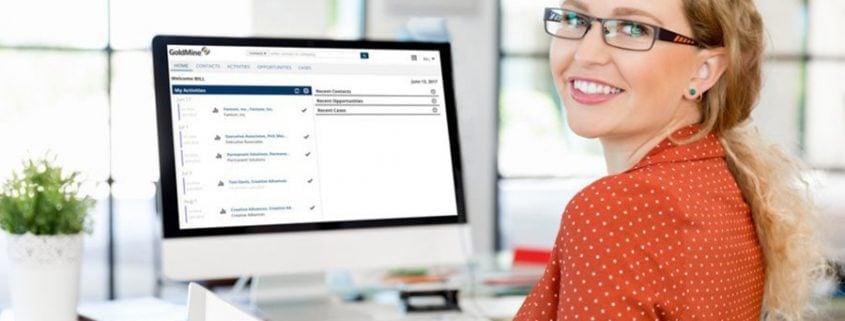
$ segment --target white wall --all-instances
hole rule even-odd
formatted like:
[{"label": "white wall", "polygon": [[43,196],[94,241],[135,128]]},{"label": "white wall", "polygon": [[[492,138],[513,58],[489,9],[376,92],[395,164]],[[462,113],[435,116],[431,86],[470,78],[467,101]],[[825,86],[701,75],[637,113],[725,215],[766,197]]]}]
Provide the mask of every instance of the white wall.
[{"label": "white wall", "polygon": [[496,127],[498,109],[497,102],[498,88],[497,79],[499,51],[497,41],[498,1],[476,0],[464,0],[417,2],[401,0],[368,0],[367,5],[367,19],[366,34],[368,39],[395,39],[397,29],[411,16],[408,12],[423,13],[430,17],[444,17],[450,34],[453,53],[453,67],[463,162],[464,178],[464,191],[469,220],[472,226],[474,251],[479,254],[490,254],[494,247],[494,230],[496,179]]},{"label": "white wall", "polygon": [[280,0],[252,0],[252,34],[255,36],[278,37],[311,38],[322,38],[326,36],[328,25],[329,1],[302,1]]}]

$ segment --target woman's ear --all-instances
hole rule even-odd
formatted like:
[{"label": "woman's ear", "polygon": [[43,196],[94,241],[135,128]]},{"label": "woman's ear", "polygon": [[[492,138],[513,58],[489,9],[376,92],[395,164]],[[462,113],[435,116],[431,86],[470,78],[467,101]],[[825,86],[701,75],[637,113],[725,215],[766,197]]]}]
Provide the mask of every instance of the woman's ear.
[{"label": "woman's ear", "polygon": [[713,49],[703,49],[699,55],[699,63],[696,70],[692,74],[690,80],[690,92],[685,95],[689,98],[696,99],[702,95],[716,84],[724,73],[728,64],[726,52],[724,48],[715,48]]}]

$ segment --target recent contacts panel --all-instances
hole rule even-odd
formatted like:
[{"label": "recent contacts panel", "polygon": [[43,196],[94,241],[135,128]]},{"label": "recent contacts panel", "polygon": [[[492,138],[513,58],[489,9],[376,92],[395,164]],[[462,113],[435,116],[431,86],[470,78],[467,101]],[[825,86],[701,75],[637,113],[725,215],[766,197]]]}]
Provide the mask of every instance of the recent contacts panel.
[{"label": "recent contacts panel", "polygon": [[[437,52],[376,50],[171,46],[169,54],[172,112],[181,229],[418,217],[437,215],[457,215],[441,70]],[[423,203],[417,195],[427,195]]]}]

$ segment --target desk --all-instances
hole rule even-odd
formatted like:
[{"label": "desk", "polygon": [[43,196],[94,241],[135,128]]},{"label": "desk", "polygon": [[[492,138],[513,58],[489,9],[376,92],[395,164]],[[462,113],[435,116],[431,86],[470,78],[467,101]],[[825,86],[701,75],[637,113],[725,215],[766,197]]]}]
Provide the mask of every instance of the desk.
[{"label": "desk", "polygon": [[[185,306],[168,302],[151,297],[143,298],[87,303],[81,303],[78,308],[79,316],[78,321],[175,321],[184,320],[186,311]],[[7,309],[0,312],[0,321],[14,321],[11,311]]]},{"label": "desk", "polygon": [[[0,321],[14,321],[13,317],[10,310],[7,309],[0,312]],[[79,316],[77,321],[96,321],[80,316]]]},{"label": "desk", "polygon": [[461,306],[464,311],[481,315],[493,320],[512,320],[518,311],[525,299],[525,296],[507,296],[503,297],[479,297],[474,299],[470,298],[462,298],[462,302]]},{"label": "desk", "polygon": [[[184,320],[185,306],[171,303],[153,298],[142,298],[107,302],[81,304],[78,311],[93,316],[102,316],[106,318],[90,319],[80,316],[78,321],[179,321]],[[511,320],[522,303],[525,297],[517,296],[495,298],[491,297],[468,298],[464,297],[460,298],[461,307],[464,313],[496,321]],[[403,314],[394,306],[374,303],[350,303],[349,306],[357,307],[368,312],[373,312],[374,320],[395,320],[403,318]],[[9,310],[4,310],[0,315],[0,321],[14,321]]]}]

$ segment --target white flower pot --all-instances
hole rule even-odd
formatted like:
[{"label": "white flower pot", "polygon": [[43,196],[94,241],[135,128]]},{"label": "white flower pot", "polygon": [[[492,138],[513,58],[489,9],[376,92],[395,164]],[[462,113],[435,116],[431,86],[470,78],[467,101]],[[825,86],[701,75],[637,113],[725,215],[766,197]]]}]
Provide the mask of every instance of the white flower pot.
[{"label": "white flower pot", "polygon": [[10,263],[10,280],[12,309],[15,321],[74,321],[78,319],[76,310],[78,299],[81,262],[83,251],[83,234],[69,235],[39,236],[28,233],[23,235],[7,234]]}]

